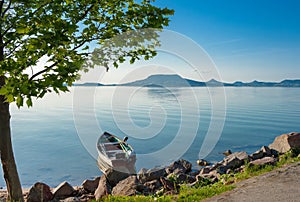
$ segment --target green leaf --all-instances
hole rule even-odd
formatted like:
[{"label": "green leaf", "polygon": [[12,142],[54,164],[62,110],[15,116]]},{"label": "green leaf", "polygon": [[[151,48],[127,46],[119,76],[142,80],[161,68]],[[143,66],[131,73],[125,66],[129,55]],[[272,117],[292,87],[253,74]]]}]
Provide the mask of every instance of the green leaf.
[{"label": "green leaf", "polygon": [[12,94],[8,94],[7,96],[6,94],[6,102],[10,103],[14,101],[15,100],[13,95]]},{"label": "green leaf", "polygon": [[26,102],[27,106],[30,107],[32,106],[32,99],[29,97]]},{"label": "green leaf", "polygon": [[135,62],[135,58],[133,56],[130,60],[130,64],[133,64]]},{"label": "green leaf", "polygon": [[17,98],[16,103],[18,107],[24,106],[23,105],[23,97],[20,95],[18,95]]},{"label": "green leaf", "polygon": [[16,27],[16,32],[19,34],[24,34],[29,32],[29,28],[27,27],[18,27],[17,29]]},{"label": "green leaf", "polygon": [[4,85],[0,90],[0,95],[6,95],[8,92],[7,87],[6,89]]}]

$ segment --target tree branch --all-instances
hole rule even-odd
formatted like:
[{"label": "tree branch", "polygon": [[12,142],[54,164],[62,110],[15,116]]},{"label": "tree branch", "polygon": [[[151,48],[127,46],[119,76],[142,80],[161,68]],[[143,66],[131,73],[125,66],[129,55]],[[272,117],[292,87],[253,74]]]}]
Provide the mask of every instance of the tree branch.
[{"label": "tree branch", "polygon": [[59,63],[58,61],[54,63],[48,67],[47,67],[41,71],[36,73],[30,77],[29,81],[31,81],[36,77],[50,70]]},{"label": "tree branch", "polygon": [[2,11],[4,2],[4,0],[1,0],[0,7],[0,15],[2,15]]},{"label": "tree branch", "polygon": [[13,25],[12,25],[6,29],[2,34],[2,36],[6,36],[5,35],[11,28],[13,28]]},{"label": "tree branch", "polygon": [[[11,4],[11,0],[10,0],[8,5],[6,9],[5,9],[1,15],[2,19],[3,18],[5,14],[10,8]],[[2,2],[3,2],[3,1],[2,0]]]},{"label": "tree branch", "polygon": [[39,6],[41,7],[39,7],[32,13],[33,15],[42,8],[49,3],[45,3],[41,5]]},{"label": "tree branch", "polygon": [[94,7],[93,3],[87,10],[85,10],[84,14],[79,18],[77,23],[84,19],[88,14],[88,12]]},{"label": "tree branch", "polygon": [[[16,46],[8,53],[7,54],[5,57],[7,58],[11,57],[9,56],[12,55],[16,50],[18,48],[23,44],[20,43]],[[6,45],[2,46],[5,47],[5,46]]]}]

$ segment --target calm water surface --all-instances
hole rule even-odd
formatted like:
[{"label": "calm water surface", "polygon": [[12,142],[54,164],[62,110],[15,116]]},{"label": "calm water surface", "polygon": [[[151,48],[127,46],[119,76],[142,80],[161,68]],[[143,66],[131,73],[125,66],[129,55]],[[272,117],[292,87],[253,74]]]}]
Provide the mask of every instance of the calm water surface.
[{"label": "calm water surface", "polygon": [[[174,151],[179,150],[184,152],[181,157],[194,163],[199,157],[200,148],[207,133],[211,119],[212,112],[219,108],[212,106],[210,96],[222,96],[220,88],[213,88],[209,94],[206,88],[193,88],[191,93],[191,89],[180,88],[174,89],[150,88],[138,88],[118,87],[120,92],[116,93],[116,87],[100,87],[96,89],[88,87],[80,87],[81,95],[76,97],[80,107],[75,109],[77,115],[85,117],[92,109],[100,131],[96,131],[87,125],[92,121],[83,118],[81,122],[75,125],[73,114],[73,101],[74,97],[72,93],[58,95],[48,95],[45,99],[36,101],[33,108],[23,108],[19,110],[15,106],[11,105],[13,142],[20,177],[23,186],[29,187],[39,180],[55,187],[62,181],[67,181],[74,185],[80,185],[84,179],[91,178],[101,175],[94,158],[81,143],[80,139],[89,138],[88,134],[100,134],[102,130],[109,131],[122,137],[126,134],[130,137],[129,142],[136,150],[138,155],[160,151],[171,144],[175,144]],[[217,161],[224,157],[220,154],[226,150],[254,152],[262,146],[270,144],[276,135],[294,131],[300,131],[300,88],[225,88],[226,100],[226,117],[221,135],[216,146],[206,159],[212,161]],[[190,140],[190,146],[186,148],[180,148],[181,144],[172,142],[179,130],[185,131],[183,138]],[[83,91],[95,91],[94,106],[90,106],[86,101],[87,97]],[[137,168],[146,167],[150,168],[153,164],[138,159]],[[79,135],[76,129],[81,128],[87,135],[83,136],[81,131]],[[0,182],[1,188],[6,185],[1,177]],[[196,96],[197,106],[195,106],[194,96]],[[195,130],[195,136],[191,133]],[[95,142],[90,145],[94,147]]]}]

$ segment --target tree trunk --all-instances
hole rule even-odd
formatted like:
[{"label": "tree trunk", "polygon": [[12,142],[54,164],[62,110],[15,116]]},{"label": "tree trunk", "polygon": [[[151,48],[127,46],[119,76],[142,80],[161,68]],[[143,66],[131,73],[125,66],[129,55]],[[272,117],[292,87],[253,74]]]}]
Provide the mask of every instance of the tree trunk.
[{"label": "tree trunk", "polygon": [[[4,101],[4,97],[0,95],[0,151],[1,159],[3,170],[4,177],[6,182],[7,189],[9,196],[8,200],[11,201],[23,201],[23,197],[22,190],[17,170],[14,157],[11,139],[10,121],[9,104],[5,102]],[[0,76],[0,89],[5,83],[5,78],[4,76]]]}]

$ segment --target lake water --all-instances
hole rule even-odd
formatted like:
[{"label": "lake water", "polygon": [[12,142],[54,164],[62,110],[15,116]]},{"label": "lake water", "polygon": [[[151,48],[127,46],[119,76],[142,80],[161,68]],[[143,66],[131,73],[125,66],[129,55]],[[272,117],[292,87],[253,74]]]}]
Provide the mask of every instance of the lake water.
[{"label": "lake water", "polygon": [[[11,105],[13,140],[15,155],[21,180],[23,187],[29,187],[39,180],[55,187],[62,181],[67,181],[73,185],[80,185],[83,180],[92,178],[101,174],[96,165],[95,154],[95,142],[98,136],[104,131],[108,131],[121,137],[129,136],[128,142],[135,148],[138,157],[137,164],[138,171],[141,167],[151,168],[156,165],[164,165],[175,159],[183,158],[191,161],[194,165],[199,156],[213,162],[223,159],[222,152],[226,150],[254,152],[262,146],[270,144],[277,135],[294,131],[300,131],[300,88],[225,88],[225,97],[223,88],[175,88],[171,89],[157,88],[113,87],[78,87],[70,93],[59,95],[47,95],[45,99],[36,101],[33,108],[28,109],[25,107],[19,110],[15,106]],[[1,177],[0,186],[5,188],[5,183]]]}]

